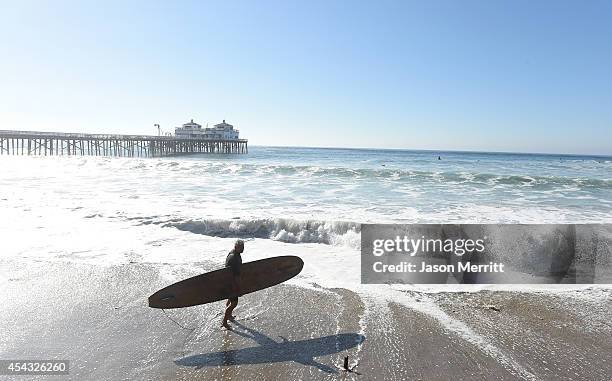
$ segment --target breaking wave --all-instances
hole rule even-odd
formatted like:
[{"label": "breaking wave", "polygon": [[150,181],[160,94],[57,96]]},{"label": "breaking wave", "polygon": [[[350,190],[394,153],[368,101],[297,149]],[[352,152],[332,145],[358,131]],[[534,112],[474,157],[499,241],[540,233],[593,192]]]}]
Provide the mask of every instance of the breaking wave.
[{"label": "breaking wave", "polygon": [[144,218],[131,218],[139,221],[139,224],[153,224],[198,234],[216,237],[229,238],[253,238],[268,239],[288,243],[315,243],[350,247],[360,249],[360,239],[361,225],[355,222],[337,221],[319,221],[313,220],[303,221],[281,218],[241,219],[232,219],[228,220],[222,219],[182,219],[174,218],[170,219]]}]

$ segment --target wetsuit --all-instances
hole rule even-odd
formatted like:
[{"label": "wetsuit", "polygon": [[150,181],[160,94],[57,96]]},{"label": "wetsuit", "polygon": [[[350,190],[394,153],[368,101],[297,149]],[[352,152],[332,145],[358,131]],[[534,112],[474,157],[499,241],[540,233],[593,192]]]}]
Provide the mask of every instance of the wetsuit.
[{"label": "wetsuit", "polygon": [[[232,273],[234,277],[239,277],[240,273],[240,269],[242,264],[242,259],[240,253],[235,253],[233,249],[228,255],[225,262],[225,268],[232,268]],[[228,299],[233,302],[237,302],[239,297],[235,297]]]}]

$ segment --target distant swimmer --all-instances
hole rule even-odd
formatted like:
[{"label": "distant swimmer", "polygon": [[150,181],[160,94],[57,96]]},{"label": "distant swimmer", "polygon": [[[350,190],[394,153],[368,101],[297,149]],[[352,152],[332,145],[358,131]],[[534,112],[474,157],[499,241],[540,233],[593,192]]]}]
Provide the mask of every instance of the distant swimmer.
[{"label": "distant swimmer", "polygon": [[438,156],[438,160],[441,160],[441,158],[442,157]]},{"label": "distant swimmer", "polygon": [[[237,240],[234,245],[234,249],[230,251],[226,259],[225,268],[232,268],[232,288],[235,295],[239,295],[240,293],[240,286],[239,282],[240,270],[242,263],[241,253],[244,251],[244,241],[240,240]],[[238,296],[236,296],[227,300],[224,316],[221,325],[227,329],[231,329],[228,324],[228,320],[234,320],[235,318],[232,313],[238,303]]]}]

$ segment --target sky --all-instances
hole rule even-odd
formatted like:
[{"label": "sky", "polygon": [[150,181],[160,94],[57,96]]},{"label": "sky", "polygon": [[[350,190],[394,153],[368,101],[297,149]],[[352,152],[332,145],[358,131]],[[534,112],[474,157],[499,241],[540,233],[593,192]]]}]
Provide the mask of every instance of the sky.
[{"label": "sky", "polygon": [[433,1],[159,1],[0,1],[0,129],[133,134],[157,134],[156,123],[167,133],[191,119],[204,125],[225,120],[241,130],[241,136],[256,145],[393,148],[595,154],[612,155],[612,2],[591,0]]}]

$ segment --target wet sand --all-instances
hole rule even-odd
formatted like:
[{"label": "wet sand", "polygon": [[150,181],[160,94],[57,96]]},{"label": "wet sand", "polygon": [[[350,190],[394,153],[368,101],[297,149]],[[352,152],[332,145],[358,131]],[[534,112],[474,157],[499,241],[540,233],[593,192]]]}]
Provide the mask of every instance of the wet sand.
[{"label": "wet sand", "polygon": [[[570,291],[554,293],[534,292],[422,293],[404,292],[388,301],[343,289],[303,288],[291,285],[282,285],[242,297],[236,311],[238,319],[229,333],[219,327],[222,303],[168,311],[167,315],[186,328],[181,328],[161,311],[147,307],[146,297],[169,282],[162,272],[170,272],[178,278],[194,275],[192,270],[180,266],[136,263],[101,268],[84,264],[22,261],[0,261],[2,307],[0,353],[1,359],[70,359],[70,375],[51,379],[99,380],[104,379],[229,380],[300,379],[427,380],[462,379],[607,380],[612,374],[612,364],[608,360],[612,351],[612,299],[610,290]],[[344,356],[348,356],[357,373],[346,373],[339,369]]]}]

